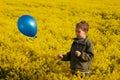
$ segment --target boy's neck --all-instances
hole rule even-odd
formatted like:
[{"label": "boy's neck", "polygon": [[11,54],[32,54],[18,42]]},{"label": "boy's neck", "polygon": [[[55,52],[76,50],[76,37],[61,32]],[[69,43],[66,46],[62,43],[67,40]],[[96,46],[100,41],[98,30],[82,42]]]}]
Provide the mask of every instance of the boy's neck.
[{"label": "boy's neck", "polygon": [[77,38],[80,39],[85,39],[87,37],[85,36],[82,38]]}]

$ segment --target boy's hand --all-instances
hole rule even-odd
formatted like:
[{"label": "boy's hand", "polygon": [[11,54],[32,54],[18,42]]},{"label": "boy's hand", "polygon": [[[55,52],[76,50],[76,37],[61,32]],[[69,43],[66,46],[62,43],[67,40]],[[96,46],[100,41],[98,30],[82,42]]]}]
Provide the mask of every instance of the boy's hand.
[{"label": "boy's hand", "polygon": [[63,55],[62,54],[58,54],[58,56],[57,57],[61,59],[63,58]]},{"label": "boy's hand", "polygon": [[81,53],[82,52],[76,51],[75,54],[77,57],[80,57]]}]

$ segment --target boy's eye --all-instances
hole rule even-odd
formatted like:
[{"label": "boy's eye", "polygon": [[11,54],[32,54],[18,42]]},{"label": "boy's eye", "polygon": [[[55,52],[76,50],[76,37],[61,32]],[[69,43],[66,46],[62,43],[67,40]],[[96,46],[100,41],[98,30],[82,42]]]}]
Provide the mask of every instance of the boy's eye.
[{"label": "boy's eye", "polygon": [[80,33],[80,31],[75,31],[78,33]]}]

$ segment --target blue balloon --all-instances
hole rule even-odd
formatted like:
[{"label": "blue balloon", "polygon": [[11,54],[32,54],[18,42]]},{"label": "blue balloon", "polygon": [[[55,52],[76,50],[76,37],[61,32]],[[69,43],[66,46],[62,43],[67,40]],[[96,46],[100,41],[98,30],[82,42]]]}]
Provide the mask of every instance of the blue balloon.
[{"label": "blue balloon", "polygon": [[34,37],[36,35],[37,31],[37,25],[35,20],[32,16],[28,15],[24,15],[19,18],[17,23],[19,31],[25,35],[30,37]]}]

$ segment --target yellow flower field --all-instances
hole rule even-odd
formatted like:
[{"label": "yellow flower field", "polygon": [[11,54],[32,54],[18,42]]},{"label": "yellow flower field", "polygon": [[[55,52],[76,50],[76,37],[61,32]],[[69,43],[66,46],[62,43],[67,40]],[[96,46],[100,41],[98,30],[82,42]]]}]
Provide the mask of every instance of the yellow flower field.
[{"label": "yellow flower field", "polygon": [[[120,80],[120,0],[0,0],[0,80]],[[80,20],[84,20],[88,22],[90,26],[90,29],[88,33],[88,37],[90,38],[93,43],[94,47],[94,56],[95,54],[91,67],[91,75],[90,77],[86,77],[80,78],[81,77],[72,76],[70,73],[69,64],[70,66],[69,62],[63,62],[57,58],[58,53],[59,54],[66,54],[70,49],[73,40],[71,39],[75,37],[75,25],[76,23],[82,21]],[[34,38],[28,37],[24,35],[19,31],[17,26],[17,22],[20,16],[25,15],[23,14],[27,14],[32,16],[36,19],[38,31],[37,32],[37,38]]]}]

